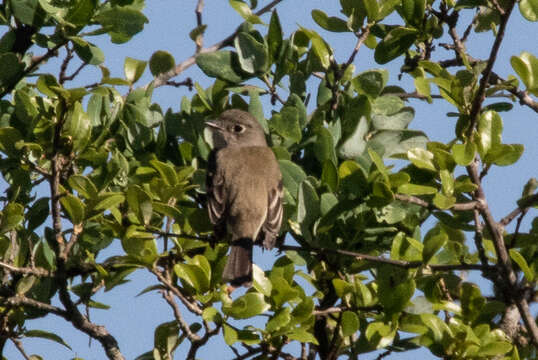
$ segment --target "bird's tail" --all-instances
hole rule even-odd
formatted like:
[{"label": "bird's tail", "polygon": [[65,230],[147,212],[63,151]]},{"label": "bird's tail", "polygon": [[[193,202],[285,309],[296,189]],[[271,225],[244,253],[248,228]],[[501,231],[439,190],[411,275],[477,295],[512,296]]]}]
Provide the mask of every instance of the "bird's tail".
[{"label": "bird's tail", "polygon": [[252,261],[253,241],[248,238],[244,238],[233,241],[231,247],[231,251],[224,269],[222,277],[224,281],[228,281],[232,286],[237,287],[243,286],[248,287],[252,285]]}]

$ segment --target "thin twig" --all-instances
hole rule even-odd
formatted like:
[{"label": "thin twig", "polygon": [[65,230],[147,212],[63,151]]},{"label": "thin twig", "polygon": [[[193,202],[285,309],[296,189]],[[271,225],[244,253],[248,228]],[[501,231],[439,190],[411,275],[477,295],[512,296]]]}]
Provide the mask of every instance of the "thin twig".
[{"label": "thin twig", "polygon": [[[196,5],[195,11],[197,27],[199,28],[203,26],[202,15],[204,4],[204,0],[198,0],[197,7]],[[201,33],[196,37],[195,41],[196,45],[196,54],[199,53],[203,46],[203,33]]]},{"label": "thin twig", "polygon": [[516,218],[519,214],[528,209],[534,204],[538,202],[538,193],[533,195],[532,195],[520,200],[519,205],[518,203],[519,206],[504,217],[499,221],[499,224],[503,226],[507,226],[512,220]]},{"label": "thin twig", "polygon": [[189,339],[191,342],[198,341],[202,338],[190,330],[189,324],[185,321],[177,304],[174,300],[169,290],[165,290],[160,292],[163,297],[173,310],[174,316],[177,322],[181,329]]},{"label": "thin twig", "polygon": [[408,261],[391,259],[380,256],[369,255],[341,249],[321,248],[304,248],[300,246],[285,245],[281,245],[278,250],[287,250],[313,252],[318,254],[331,253],[354,257],[358,260],[366,260],[375,263],[392,265],[398,267],[408,269],[426,266],[433,271],[446,271],[469,270],[491,271],[496,268],[492,266],[485,266],[478,264],[425,264],[420,261]]},{"label": "thin twig", "polygon": [[[175,68],[167,72],[160,75],[154,80],[153,85],[156,88],[164,85],[172,78],[180,74],[185,70],[195,64],[196,57],[200,54],[205,53],[210,53],[218,50],[226,46],[231,45],[239,29],[236,29],[234,32],[222,40],[216,43],[209,47],[205,48],[201,48],[200,51],[186,59],[175,67]],[[255,13],[256,16],[260,16],[269,11],[283,0],[274,0],[256,12]]]},{"label": "thin twig", "polygon": [[[401,194],[395,194],[395,198],[401,201],[415,204],[433,210],[438,209],[434,205],[414,196]],[[460,203],[454,204],[451,208],[451,210],[462,211],[467,211],[475,209],[479,207],[479,203],[475,201],[471,201],[467,203]]]},{"label": "thin twig", "polygon": [[371,27],[367,26],[361,29],[361,33],[357,37],[357,42],[351,54],[345,64],[344,63],[343,71],[345,71],[350,64],[352,64],[359,50],[362,45],[366,40],[368,37],[370,33],[370,28]]},{"label": "thin twig", "polygon": [[4,262],[0,262],[0,268],[3,268],[10,272],[18,274],[26,275],[28,274],[33,275],[39,277],[49,277],[51,276],[51,272],[43,268],[39,267],[17,267]]},{"label": "thin twig", "polygon": [[190,301],[183,295],[179,289],[172,284],[162,273],[159,269],[152,269],[151,271],[158,279],[162,283],[166,286],[168,290],[169,290],[177,296],[180,300],[188,309],[188,310],[197,315],[202,315],[202,310],[194,301]]},{"label": "thin twig", "polygon": [[31,359],[26,353],[23,346],[21,341],[17,339],[13,338],[10,338],[10,339],[21,354],[24,358],[26,360],[31,360]]},{"label": "thin twig", "polygon": [[482,73],[482,77],[479,83],[479,87],[472,104],[471,110],[469,114],[470,118],[470,124],[466,134],[469,139],[472,139],[482,105],[485,98],[486,89],[489,83],[490,77],[505,33],[507,23],[516,1],[512,0],[505,10],[505,14],[501,16],[501,19],[498,32],[489,55],[486,67]]}]

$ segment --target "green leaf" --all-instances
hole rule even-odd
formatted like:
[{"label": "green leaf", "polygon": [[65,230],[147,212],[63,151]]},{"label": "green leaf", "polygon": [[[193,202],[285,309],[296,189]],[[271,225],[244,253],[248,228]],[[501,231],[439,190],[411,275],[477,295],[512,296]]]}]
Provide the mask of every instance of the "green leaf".
[{"label": "green leaf", "polygon": [[379,302],[385,307],[385,311],[389,314],[394,314],[403,310],[407,305],[414,293],[416,286],[415,281],[411,278],[409,278],[407,271],[403,269],[396,269],[395,267],[388,265],[383,265],[377,268],[378,292]]},{"label": "green leaf", "polygon": [[125,197],[123,194],[119,193],[103,193],[98,196],[98,200],[95,206],[94,205],[94,210],[100,211],[105,210],[109,210],[124,202],[125,201]]},{"label": "green leaf", "polygon": [[97,198],[98,191],[96,187],[93,183],[88,177],[81,175],[73,175],[68,179],[68,183],[71,188],[75,190],[86,199],[93,199]]},{"label": "green leaf", "polygon": [[430,80],[424,77],[418,77],[414,79],[414,84],[418,94],[419,94],[428,98],[429,102],[431,101],[431,95]]},{"label": "green leaf", "polygon": [[428,263],[431,259],[444,244],[448,241],[448,237],[447,233],[443,230],[441,226],[437,226],[428,231],[424,239],[424,246],[422,254],[422,258],[424,263]]},{"label": "green leaf", "polygon": [[240,75],[239,61],[236,53],[229,51],[217,51],[215,52],[199,54],[196,58],[196,63],[207,76],[214,77],[234,83],[238,83],[243,81],[243,76]]},{"label": "green leaf", "polygon": [[[124,74],[126,79],[129,83],[133,84],[139,80],[143,73],[146,67],[147,63],[146,61],[138,60],[130,57],[126,57],[124,64]],[[155,53],[152,56],[153,59],[153,56]]]},{"label": "green leaf", "polygon": [[438,208],[444,210],[451,208],[456,202],[456,198],[453,196],[448,196],[444,194],[440,193],[436,193],[436,194],[433,200],[433,204]]},{"label": "green leaf", "polygon": [[138,218],[141,223],[146,225],[150,222],[152,215],[153,210],[152,205],[152,201],[150,195],[140,187],[137,185],[133,185],[128,188],[127,193],[127,200],[129,207],[134,213]]},{"label": "green leaf", "polygon": [[467,282],[464,282],[461,287],[461,297],[460,297],[462,308],[462,313],[464,320],[470,323],[480,315],[481,310],[486,302],[486,301],[482,296],[479,287],[475,284]]},{"label": "green leaf", "polygon": [[396,27],[389,32],[377,46],[375,49],[374,56],[376,62],[380,64],[385,64],[401,55],[408,50],[410,46],[414,43],[418,35],[418,31],[416,29],[401,27]]},{"label": "green leaf", "polygon": [[330,17],[324,12],[320,10],[314,9],[311,13],[313,19],[319,26],[328,31],[335,32],[348,32],[350,31],[347,25],[347,22],[337,17]]},{"label": "green leaf", "polygon": [[43,330],[29,330],[23,333],[25,337],[29,337],[40,338],[50,340],[58,343],[66,347],[71,350],[72,350],[70,346],[59,336],[53,333],[48,332]]},{"label": "green leaf", "polygon": [[26,215],[26,219],[29,221],[27,226],[28,230],[33,231],[34,230],[45,222],[49,215],[49,204],[50,198],[43,197],[35,201],[29,209]]},{"label": "green leaf", "polygon": [[428,139],[422,131],[409,130],[405,129],[406,130],[380,130],[375,132],[368,142],[368,146],[377,149],[384,149],[383,157],[403,157],[410,150],[416,148],[425,149]]},{"label": "green leaf", "polygon": [[409,123],[413,120],[415,113],[413,108],[409,107],[405,107],[400,110],[396,113],[390,115],[378,114],[372,114],[372,124],[375,129],[392,130],[401,130],[406,129]]},{"label": "green leaf", "polygon": [[9,52],[0,55],[0,67],[2,70],[0,73],[0,87],[5,87],[9,85],[13,85],[12,83],[19,79],[23,70],[24,70],[24,66],[19,60],[16,54]]},{"label": "green leaf", "polygon": [[105,58],[104,54],[100,48],[89,42],[88,42],[81,38],[77,37],[70,37],[71,42],[72,41],[74,49],[76,53],[82,61],[87,63],[91,65],[98,65],[104,62]]},{"label": "green leaf", "polygon": [[365,332],[365,336],[368,341],[370,346],[376,349],[383,348],[391,344],[393,340],[396,333],[396,329],[393,330],[389,325],[378,321],[375,321],[368,324]]},{"label": "green leaf", "polygon": [[265,274],[262,269],[261,269],[255,264],[253,264],[253,287],[259,292],[268,297],[271,295],[272,285],[272,284],[269,279],[265,276]]},{"label": "green leaf", "polygon": [[323,163],[323,165],[321,177],[321,181],[328,186],[330,190],[334,192],[337,190],[339,181],[337,169],[333,162],[328,160]]},{"label": "green leaf", "polygon": [[244,295],[235,300],[230,306],[223,306],[222,310],[226,314],[236,319],[245,319],[250,318],[263,313],[269,309],[270,305],[265,302],[263,293],[256,293],[252,292]]},{"label": "green leaf", "polygon": [[269,127],[267,122],[264,116],[262,102],[261,104],[259,93],[256,91],[249,90],[248,95],[249,93],[250,100],[248,108],[248,112],[254,116],[262,126],[266,134],[270,133],[269,132]]},{"label": "green leaf", "polygon": [[83,222],[85,215],[85,206],[79,198],[71,194],[67,194],[59,199],[62,205],[69,218],[74,225],[80,224]]},{"label": "green leaf", "polygon": [[331,63],[332,51],[330,47],[320,35],[315,31],[300,27],[303,33],[310,39],[314,53],[318,58],[321,64],[324,69],[328,69]]},{"label": "green leaf", "polygon": [[319,208],[320,201],[315,189],[307,179],[301,183],[298,194],[297,217],[297,221],[304,227],[309,227],[314,221],[318,219],[320,213]]},{"label": "green leaf", "polygon": [[401,8],[399,7],[398,11],[406,21],[409,24],[415,26],[419,26],[423,23],[423,18],[426,7],[426,0],[402,0]]},{"label": "green leaf", "polygon": [[298,341],[302,343],[311,343],[317,345],[318,345],[318,342],[313,334],[302,328],[298,328],[286,334],[286,335],[290,340],[294,340]]},{"label": "green leaf", "polygon": [[518,75],[523,81],[526,86],[528,91],[537,96],[538,96],[538,59],[533,54],[523,51],[519,57],[512,56],[510,60],[512,66]]},{"label": "green leaf", "polygon": [[0,130],[0,151],[4,152],[7,155],[16,157],[19,152],[19,150],[16,145],[18,142],[22,141],[22,136],[20,132],[16,129],[11,127],[2,127]]},{"label": "green leaf", "polygon": [[365,116],[360,117],[350,135],[338,148],[339,154],[342,158],[347,159],[357,158],[363,154],[366,147],[366,137],[369,127],[368,122]]},{"label": "green leaf", "polygon": [[456,164],[463,166],[467,166],[471,164],[474,159],[476,151],[476,146],[473,142],[467,141],[463,144],[454,144],[452,147],[452,153]]},{"label": "green leaf", "polygon": [[199,293],[204,293],[209,290],[210,280],[202,267],[194,264],[178,263],[174,265],[174,271],[176,275]]},{"label": "green leaf", "polygon": [[108,33],[111,38],[111,41],[118,44],[127,42],[136,34],[143,30],[144,24],[148,23],[148,19],[140,12],[130,7],[119,7],[115,6],[101,12],[95,17],[95,20],[102,25],[103,29]]},{"label": "green leaf", "polygon": [[271,120],[270,125],[279,135],[296,143],[300,141],[302,136],[299,121],[299,112],[296,107],[290,106],[284,106],[281,111],[280,114],[276,113],[273,116]]},{"label": "green leaf", "polygon": [[227,345],[231,346],[232,345],[238,341],[238,334],[236,329],[226,324],[223,324],[223,333],[224,339]]},{"label": "green leaf", "polygon": [[346,311],[342,313],[341,318],[342,335],[345,337],[350,336],[354,334],[358,331],[359,327],[359,319],[357,315],[353,312],[351,311]]},{"label": "green leaf", "polygon": [[508,341],[497,341],[493,342],[481,346],[477,354],[477,356],[486,358],[491,357],[501,356],[507,353],[515,347]]},{"label": "green leaf", "polygon": [[230,5],[234,8],[235,12],[236,10],[240,16],[247,21],[252,24],[264,24],[262,20],[256,15],[253,14],[249,6],[245,3],[239,0],[229,0]]},{"label": "green leaf", "polygon": [[265,45],[259,42],[251,35],[244,32],[239,32],[235,38],[234,43],[238,56],[240,66],[243,71],[250,74],[263,73],[267,70],[268,60],[268,50]]},{"label": "green leaf", "polygon": [[[76,25],[81,26],[88,24],[93,16],[98,2],[97,0],[81,0],[69,4],[71,5],[67,14],[66,19],[69,22]],[[43,5],[42,1],[41,3],[42,7]]]},{"label": "green leaf", "polygon": [[151,72],[153,76],[157,76],[163,73],[166,73],[174,68],[175,64],[175,60],[173,56],[169,52],[161,50],[157,50],[159,51],[154,52],[151,57],[149,61],[149,67]]},{"label": "green leaf", "polygon": [[493,163],[499,166],[507,166],[517,162],[522,155],[524,150],[524,146],[520,144],[500,144],[490,150],[486,156],[484,160],[487,163]]},{"label": "green leaf", "polygon": [[379,5],[377,0],[364,0],[364,6],[366,10],[367,16],[369,22],[373,22],[378,19],[379,9]]},{"label": "green leaf", "polygon": [[534,281],[535,275],[534,271],[532,271],[522,254],[515,249],[510,249],[509,252],[511,259],[516,263],[517,263],[520,268],[523,272],[527,281],[531,282],[532,283]]},{"label": "green leaf", "polygon": [[538,1],[536,0],[521,0],[519,3],[519,9],[523,17],[530,21],[534,22],[538,21]]},{"label": "green leaf", "polygon": [[291,312],[289,307],[285,307],[278,311],[272,318],[267,321],[265,329],[266,331],[271,333],[277,331],[286,326],[290,323],[291,317]]},{"label": "green leaf", "polygon": [[407,155],[408,159],[416,166],[419,168],[427,170],[436,171],[436,168],[433,162],[434,157],[432,153],[427,150],[419,148],[408,150]]},{"label": "green leaf", "polygon": [[166,185],[172,187],[176,185],[177,185],[178,181],[177,177],[176,172],[172,166],[166,163],[156,160],[151,160],[150,163],[159,173],[161,177],[161,178]]},{"label": "green leaf", "polygon": [[501,117],[494,111],[488,111],[481,114],[478,124],[477,128],[478,142],[478,150],[483,159],[489,151],[493,148],[501,144],[501,139],[503,127],[503,123]]},{"label": "green leaf", "polygon": [[397,192],[401,194],[414,195],[425,195],[436,194],[438,190],[434,187],[424,185],[420,185],[407,183],[408,184],[403,184],[398,187]]},{"label": "green leaf", "polygon": [[[13,14],[17,20],[26,25],[33,25],[40,20],[40,9],[39,5],[38,0],[13,0],[9,2],[9,6]],[[3,5],[6,6],[6,4]]]},{"label": "green leaf", "polygon": [[73,108],[68,111],[67,118],[63,127],[62,128],[62,135],[70,137],[73,144],[73,149],[78,152],[82,152],[86,147],[90,141],[92,128],[88,114],[83,109],[81,103],[77,101],[74,105]]},{"label": "green leaf", "polygon": [[158,257],[158,252],[155,240],[151,234],[145,231],[145,229],[141,227],[132,225],[127,230],[124,237],[121,240],[122,248],[132,259],[137,261],[146,266],[151,266]]},{"label": "green leaf", "polygon": [[267,40],[269,53],[274,63],[278,60],[279,54],[282,46],[283,38],[283,33],[279,18],[276,9],[274,9],[271,18],[268,31]]},{"label": "green leaf", "polygon": [[372,69],[364,72],[358,75],[350,81],[354,89],[359,93],[363,93],[372,97],[377,97],[381,92],[386,85],[388,81],[388,77],[389,75],[387,69]]},{"label": "green leaf", "polygon": [[335,149],[333,142],[333,138],[330,132],[327,128],[323,127],[318,127],[315,131],[316,137],[313,146],[314,153],[319,162],[322,164],[326,161],[330,161],[337,164]]},{"label": "green leaf", "polygon": [[9,202],[2,210],[0,226],[0,234],[3,234],[13,229],[21,223],[24,218],[23,211],[24,213],[24,208],[21,204]]},{"label": "green leaf", "polygon": [[154,332],[154,347],[164,359],[166,354],[172,353],[174,349],[178,346],[180,342],[179,338],[180,330],[179,324],[176,321],[172,321],[161,324],[157,326]]}]

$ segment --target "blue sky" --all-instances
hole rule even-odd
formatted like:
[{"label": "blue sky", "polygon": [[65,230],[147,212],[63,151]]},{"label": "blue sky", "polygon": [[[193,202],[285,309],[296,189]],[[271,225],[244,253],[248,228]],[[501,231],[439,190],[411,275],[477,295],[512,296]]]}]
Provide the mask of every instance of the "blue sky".
[{"label": "blue sky", "polygon": [[[91,321],[105,325],[111,334],[115,336],[125,357],[130,360],[151,349],[153,345],[153,331],[158,324],[174,319],[171,310],[156,292],[136,297],[141,290],[155,283],[153,276],[143,270],[130,277],[131,282],[109,293],[99,293],[97,300],[112,306],[111,310],[91,310]],[[123,77],[123,63],[126,56],[147,61],[155,50],[167,50],[180,62],[193,54],[194,44],[187,35],[195,26],[194,10],[197,0],[161,0],[147,2],[145,13],[149,20],[144,30],[131,41],[122,45],[111,44],[106,36],[94,39],[95,43],[103,49],[106,58],[105,64],[111,71],[113,77]],[[502,113],[504,124],[503,140],[507,143],[521,143],[525,145],[525,151],[520,161],[515,165],[504,168],[496,167],[491,170],[484,183],[489,203],[496,218],[504,216],[515,207],[523,186],[530,177],[538,177],[538,143],[536,139],[538,132],[538,118],[534,112],[515,103],[516,112]],[[27,327],[55,332],[66,340],[72,347],[71,351],[55,343],[39,339],[30,339],[22,341],[28,354],[40,354],[46,359],[69,359],[78,356],[87,360],[106,358],[101,347],[95,340],[89,346],[89,338],[61,319],[51,315],[47,318],[27,322]],[[323,31],[312,20],[309,12],[313,9],[322,9],[330,15],[338,15],[338,0],[285,0],[277,7],[286,37],[299,25],[319,31],[333,47],[337,60],[341,62],[348,58],[355,45],[355,37],[351,34],[334,34]],[[538,56],[538,43],[536,39],[538,24],[525,21],[516,9],[511,17],[506,35],[494,71],[504,78],[513,73],[509,61],[510,57],[526,50]],[[438,100],[432,105],[412,100],[409,105],[414,107],[416,112],[415,119],[409,127],[425,131],[431,140],[447,142],[454,137],[454,118],[446,118],[446,113],[455,110],[445,102]],[[223,0],[205,0],[203,18],[208,27],[205,37],[205,46],[209,46],[230,34],[242,19]],[[165,112],[168,107],[177,112],[182,95],[193,96],[186,88],[161,87],[155,90],[154,99]],[[486,59],[493,39],[490,33],[477,35],[473,34],[467,46],[472,56]],[[199,358],[204,359],[219,357],[223,359],[233,358],[233,354],[219,337],[199,352]],[[410,91],[414,90],[409,76],[405,75],[398,81],[400,61],[396,60],[384,66],[390,71],[390,84],[400,86]],[[373,63],[373,53],[363,46],[355,60],[356,73],[380,66]],[[86,67],[72,86],[92,83],[99,80],[101,74],[99,70]],[[206,78],[196,67],[192,67],[175,80],[180,81],[189,76],[206,88],[213,80]],[[404,355],[391,355],[385,359],[435,358],[428,352],[421,350]],[[274,252],[261,254],[258,250],[254,260],[267,269],[276,257]],[[4,355],[10,360],[22,358],[10,342],[6,347]],[[59,59],[54,59],[40,70],[57,74],[59,67]],[[183,359],[189,349],[185,343],[176,353],[176,359]],[[439,58],[452,58],[454,54],[439,48],[436,53]],[[148,69],[138,84],[143,85],[152,80]],[[270,114],[272,107],[266,100],[264,106],[265,114]],[[108,255],[121,250],[118,245],[113,245]],[[481,282],[484,293],[489,291],[489,283]],[[374,359],[377,355],[370,354],[360,359]],[[260,8],[270,1],[260,0]],[[528,229],[529,222],[525,221],[522,230]],[[317,88],[317,82],[312,82],[312,89]],[[262,17],[268,22],[269,14]]]}]

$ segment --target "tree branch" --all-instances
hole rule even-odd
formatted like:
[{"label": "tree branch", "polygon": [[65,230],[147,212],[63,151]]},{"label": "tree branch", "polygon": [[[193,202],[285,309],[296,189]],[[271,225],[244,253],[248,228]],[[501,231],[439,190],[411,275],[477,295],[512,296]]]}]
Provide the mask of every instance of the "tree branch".
[{"label": "tree branch", "polygon": [[174,316],[181,329],[189,339],[192,342],[200,341],[201,337],[191,331],[189,325],[184,319],[178,306],[171,295],[169,290],[165,290],[160,292],[163,297],[173,310]]},{"label": "tree branch", "polygon": [[[415,204],[427,208],[431,210],[439,210],[434,205],[414,196],[401,194],[395,194],[395,198],[401,201]],[[472,210],[478,208],[480,204],[475,201],[471,201],[467,203],[458,203],[454,205],[449,209],[459,211],[467,211]]]},{"label": "tree branch", "polygon": [[532,195],[520,200],[519,205],[518,203],[519,206],[503,218],[500,220],[499,224],[503,226],[507,226],[510,222],[514,220],[518,215],[527,210],[535,203],[538,202],[538,193],[533,195]]},{"label": "tree branch", "polygon": [[505,33],[507,23],[516,1],[512,0],[508,5],[505,11],[505,14],[501,15],[501,19],[499,29],[496,37],[490,52],[486,67],[482,73],[482,77],[479,83],[479,88],[476,94],[469,114],[470,118],[470,124],[467,130],[467,135],[469,139],[473,139],[474,130],[478,120],[478,116],[482,107],[482,104],[485,99],[485,94],[497,55]]},{"label": "tree branch", "polygon": [[26,275],[29,274],[39,277],[49,277],[51,276],[51,272],[43,268],[39,267],[17,267],[4,262],[0,262],[0,268],[3,268],[10,272],[18,274]]},{"label": "tree branch", "polygon": [[[238,29],[231,34],[222,40],[218,42],[207,48],[202,48],[196,53],[179,64],[173,69],[168,72],[162,74],[155,78],[153,84],[155,88],[165,85],[170,79],[180,74],[195,63],[196,57],[200,54],[204,53],[208,53],[216,51],[226,46],[231,45],[233,40],[237,34]],[[283,0],[274,0],[268,4],[256,12],[255,11],[255,15],[259,16],[269,11]]]},{"label": "tree branch", "polygon": [[398,267],[406,269],[417,268],[424,266],[426,266],[433,271],[446,271],[469,270],[491,271],[496,269],[492,266],[484,266],[480,264],[426,264],[420,261],[412,261],[396,260],[383,257],[359,253],[346,250],[325,248],[305,248],[300,246],[286,245],[281,245],[278,250],[287,250],[313,252],[318,254],[331,253],[354,257],[358,260],[366,260],[375,263],[392,265]]}]

